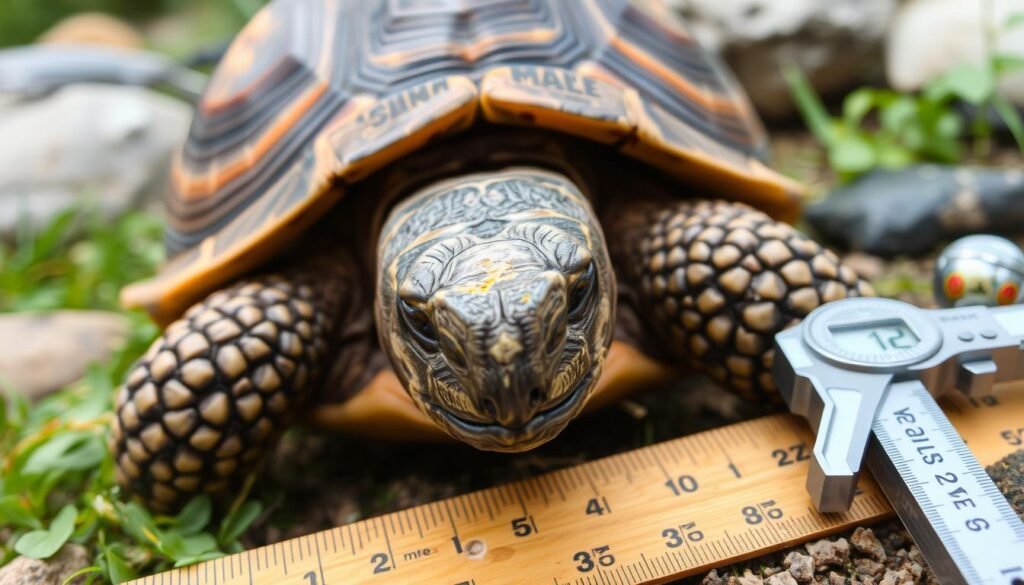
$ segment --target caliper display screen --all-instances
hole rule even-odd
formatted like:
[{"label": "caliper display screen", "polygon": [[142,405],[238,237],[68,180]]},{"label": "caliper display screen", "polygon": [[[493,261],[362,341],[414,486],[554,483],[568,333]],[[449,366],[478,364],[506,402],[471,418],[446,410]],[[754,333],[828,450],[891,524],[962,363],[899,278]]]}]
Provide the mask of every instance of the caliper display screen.
[{"label": "caliper display screen", "polygon": [[832,335],[834,343],[842,349],[846,351],[862,354],[881,354],[914,348],[921,341],[902,319],[889,319],[874,322],[829,326],[829,330]]}]

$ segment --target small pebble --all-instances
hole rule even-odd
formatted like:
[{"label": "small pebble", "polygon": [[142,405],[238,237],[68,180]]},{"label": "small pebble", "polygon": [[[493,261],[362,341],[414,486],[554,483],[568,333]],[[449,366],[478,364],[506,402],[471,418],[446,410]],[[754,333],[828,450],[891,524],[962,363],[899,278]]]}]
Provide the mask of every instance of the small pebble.
[{"label": "small pebble", "polygon": [[751,569],[746,569],[743,575],[735,579],[738,585],[763,585],[764,582],[762,578],[752,573]]},{"label": "small pebble", "polygon": [[798,583],[789,571],[784,571],[775,574],[769,577],[764,581],[765,585],[797,585]]},{"label": "small pebble", "polygon": [[850,549],[849,542],[844,538],[839,538],[834,541],[823,539],[816,542],[807,544],[805,547],[810,554],[814,561],[815,568],[820,571],[829,566],[840,566],[848,562]]},{"label": "small pebble", "polygon": [[885,263],[881,258],[861,252],[853,252],[843,257],[843,262],[857,273],[858,275],[867,280],[874,280],[880,278],[885,271],[886,267]]},{"label": "small pebble", "polygon": [[879,576],[883,574],[885,568],[882,563],[866,558],[859,558],[854,560],[854,567],[857,573],[863,576],[868,577]]},{"label": "small pebble", "polygon": [[846,579],[842,576],[833,571],[830,571],[828,577],[828,581],[829,585],[846,585]]},{"label": "small pebble", "polygon": [[887,556],[883,546],[870,528],[858,527],[851,536],[851,544],[859,551],[877,561],[884,562]]},{"label": "small pebble", "polygon": [[898,570],[887,569],[879,585],[897,585],[914,584],[916,581],[912,574],[906,568]]},{"label": "small pebble", "polygon": [[813,579],[814,573],[814,562],[811,556],[792,551],[786,555],[783,561],[783,565],[796,580],[801,583],[809,583]]},{"label": "small pebble", "polygon": [[703,579],[701,582],[701,585],[724,585],[727,581],[720,576],[719,575],[717,569],[712,569]]}]

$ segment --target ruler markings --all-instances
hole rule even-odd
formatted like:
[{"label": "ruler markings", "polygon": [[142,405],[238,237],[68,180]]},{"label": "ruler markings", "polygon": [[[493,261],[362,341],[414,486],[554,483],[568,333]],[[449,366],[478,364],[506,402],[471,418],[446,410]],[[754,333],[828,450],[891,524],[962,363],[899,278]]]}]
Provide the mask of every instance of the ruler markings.
[{"label": "ruler markings", "polygon": [[[442,583],[497,584],[510,582],[599,583],[639,583],[676,578],[822,536],[865,521],[875,521],[894,514],[867,472],[848,514],[818,514],[804,491],[807,461],[780,466],[772,450],[790,450],[795,443],[810,445],[813,438],[805,423],[789,415],[774,415],[661,443],[533,477],[353,523],[321,533],[250,551],[135,582],[150,585],[234,585],[279,583],[287,575],[317,571],[319,583]],[[1024,416],[1024,397],[1000,396],[999,402],[965,406],[953,420],[985,465],[1013,450],[998,433],[1004,428],[1016,427]],[[675,475],[689,475],[696,480],[674,493],[664,483]],[[515,536],[511,521],[525,514],[532,529],[526,536]],[[574,554],[591,551],[594,568],[584,574]],[[387,546],[388,572],[373,573],[379,559],[370,560]],[[483,562],[454,553],[461,546],[464,553],[471,542],[476,553],[486,550]],[[754,506],[763,520],[750,526],[741,510]],[[586,514],[587,502],[596,496],[603,512]],[[600,561],[598,550],[606,547],[614,562]],[[672,546],[667,526],[679,533],[679,544]],[[698,529],[703,536],[694,543],[687,534]],[[737,478],[729,467],[730,462],[743,473]],[[306,585],[292,576],[288,585]]]},{"label": "ruler markings", "polygon": [[383,531],[385,543],[388,551],[388,558],[390,559],[390,563],[392,570],[397,568],[396,560],[391,546],[390,539],[388,535],[386,527],[381,519],[381,527]]},{"label": "ruler markings", "polygon": [[463,514],[467,522],[474,522],[476,519],[476,514],[475,510],[472,506],[472,502],[466,502],[470,499],[465,495],[457,496],[457,500],[459,503]]}]

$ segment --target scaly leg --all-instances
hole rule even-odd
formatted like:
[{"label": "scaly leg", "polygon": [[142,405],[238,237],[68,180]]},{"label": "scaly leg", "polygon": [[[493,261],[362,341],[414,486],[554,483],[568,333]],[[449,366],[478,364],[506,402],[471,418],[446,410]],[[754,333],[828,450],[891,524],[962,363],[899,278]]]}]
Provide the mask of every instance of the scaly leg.
[{"label": "scaly leg", "polygon": [[626,301],[631,303],[667,358],[683,359],[745,396],[780,400],[771,376],[774,334],[797,323],[820,304],[848,297],[874,295],[870,285],[828,250],[791,227],[745,205],[721,201],[691,200],[635,204],[616,210],[608,232],[615,264]]},{"label": "scaly leg", "polygon": [[116,415],[111,438],[119,483],[155,510],[173,510],[197,493],[221,493],[270,451],[276,439],[321,384],[329,365],[324,358],[336,351],[339,324],[358,301],[355,265],[347,253],[337,251],[280,272],[253,277],[211,294],[170,326],[133,368],[115,396]]}]

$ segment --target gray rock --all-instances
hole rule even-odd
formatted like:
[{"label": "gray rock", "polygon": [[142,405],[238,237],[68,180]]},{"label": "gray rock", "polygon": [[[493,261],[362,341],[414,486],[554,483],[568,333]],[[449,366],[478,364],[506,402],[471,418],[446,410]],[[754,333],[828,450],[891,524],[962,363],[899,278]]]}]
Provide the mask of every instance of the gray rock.
[{"label": "gray rock", "polygon": [[783,571],[770,576],[764,580],[765,585],[796,585],[798,583],[789,571]]},{"label": "gray rock", "polygon": [[790,551],[783,560],[783,567],[786,568],[796,581],[803,583],[807,583],[811,582],[814,576],[815,565],[811,556],[795,551]]},{"label": "gray rock", "polygon": [[793,105],[788,87],[780,72],[780,63],[794,63],[802,69],[819,92],[826,94],[839,92],[860,83],[864,76],[864,65],[880,62],[886,27],[896,10],[897,0],[698,0],[670,0],[705,46],[721,52],[747,91],[758,110],[766,117],[779,118],[793,114]]},{"label": "gray rock", "polygon": [[[90,565],[88,553],[85,547],[77,544],[69,543],[63,546],[54,556],[46,560],[38,560],[25,557],[18,557],[0,569],[0,585],[61,585],[67,577],[76,571]],[[70,584],[79,585],[85,581],[81,578],[77,578]]]},{"label": "gray rock", "polygon": [[[986,35],[985,29],[989,26],[997,28],[1015,14],[1024,13],[1024,0],[991,0],[991,23],[985,23],[985,2],[966,2],[962,0],[910,0],[900,8],[887,35],[885,61],[888,80],[893,87],[906,91],[919,89],[930,80],[965,62],[978,63],[985,56]],[[997,52],[1015,55],[1024,55],[1024,29],[1017,27],[999,32],[995,48]],[[1024,73],[1018,72],[1005,75],[999,84],[1002,93],[1019,105],[1024,105]]]},{"label": "gray rock", "polygon": [[43,99],[8,103],[0,109],[0,208],[0,237],[10,237],[21,218],[35,225],[43,224],[56,213],[87,197],[92,198],[103,211],[111,214],[160,202],[167,181],[172,154],[183,142],[191,116],[191,107],[172,98],[141,88],[80,84],[67,87]]},{"label": "gray rock", "polygon": [[879,256],[920,255],[931,251],[943,242],[968,234],[981,232],[1014,234],[1024,231],[1024,171],[920,165],[897,171],[880,170],[869,174],[852,184],[838,189],[822,202],[806,209],[805,218],[825,239],[840,247],[862,251]]},{"label": "gray rock", "polygon": [[806,544],[805,547],[810,554],[813,560],[815,568],[820,571],[832,566],[842,566],[849,560],[849,542],[844,538],[839,538],[834,541],[823,539],[813,543]]},{"label": "gray rock", "polygon": [[0,386],[10,387],[29,397],[37,397],[56,390],[80,378],[90,363],[105,360],[124,340],[129,326],[126,318],[113,313],[78,311],[61,311],[49,313],[25,313],[0,315]]},{"label": "gray rock", "polygon": [[878,562],[884,562],[887,557],[884,547],[874,533],[872,529],[863,527],[858,527],[851,536],[850,542],[856,550]]}]

